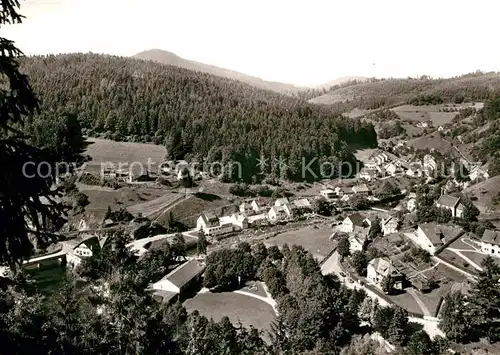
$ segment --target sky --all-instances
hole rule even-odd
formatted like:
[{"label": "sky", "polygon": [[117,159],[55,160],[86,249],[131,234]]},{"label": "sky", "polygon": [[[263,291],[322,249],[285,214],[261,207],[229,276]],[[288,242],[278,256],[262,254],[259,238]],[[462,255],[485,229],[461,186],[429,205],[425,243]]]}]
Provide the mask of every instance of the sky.
[{"label": "sky", "polygon": [[500,71],[500,20],[500,0],[316,0],[299,1],[291,0],[25,0],[21,0],[21,13],[27,17],[22,24],[0,28],[0,36],[13,40],[25,54],[89,52],[129,56],[148,49],[163,49],[188,59],[238,71],[268,80],[304,85],[318,85],[343,76],[400,77],[427,75],[434,77],[448,77],[480,70],[487,71]]}]

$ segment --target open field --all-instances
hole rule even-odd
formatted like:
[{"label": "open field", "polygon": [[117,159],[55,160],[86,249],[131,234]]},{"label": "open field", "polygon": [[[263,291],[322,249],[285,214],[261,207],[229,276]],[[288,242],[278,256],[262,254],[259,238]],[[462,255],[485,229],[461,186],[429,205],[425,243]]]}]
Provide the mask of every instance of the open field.
[{"label": "open field", "polygon": [[407,144],[412,147],[416,150],[434,149],[439,152],[445,155],[450,155],[454,150],[450,142],[436,135],[430,136],[425,136],[413,139],[408,141]]},{"label": "open field", "polygon": [[64,279],[66,272],[66,268],[62,266],[58,265],[53,266],[41,269],[27,270],[26,272],[35,282],[37,288],[41,293],[42,295],[49,296],[53,294],[59,287]]},{"label": "open field", "polygon": [[85,207],[85,216],[88,220],[101,222],[106,212],[109,205],[115,210],[121,207],[127,207],[143,203],[149,200],[153,200],[162,196],[175,196],[177,195],[162,188],[150,188],[139,186],[126,186],[117,190],[95,189],[83,189],[85,194],[88,196],[90,204]]},{"label": "open field", "polygon": [[125,164],[121,168],[128,169],[130,164],[134,163],[133,169],[134,173],[141,173],[140,165],[147,169],[148,159],[152,162],[151,169],[155,172],[157,166],[164,160],[166,153],[166,147],[152,144],[124,142],[117,142],[109,140],[93,138],[88,138],[87,141],[89,144],[85,152],[92,157],[92,161],[88,162],[87,171],[92,172],[100,172],[101,167],[101,163],[109,162],[115,164],[117,169],[119,163]]},{"label": "open field", "polygon": [[[213,211],[225,207],[236,209],[236,206],[232,205],[229,201],[216,195],[214,195],[203,192],[192,195],[190,198],[176,204],[169,210],[174,216],[176,220],[182,223],[189,228],[195,227],[197,218],[205,211]],[[169,213],[164,213],[158,218],[157,222],[163,225],[166,221]]]},{"label": "open field", "polygon": [[184,194],[180,193],[176,193],[175,191],[170,191],[172,192],[167,192],[163,195],[155,199],[141,203],[133,205],[127,208],[130,213],[136,215],[140,212],[144,217],[148,217],[165,208],[173,204],[180,199],[184,198]]},{"label": "open field", "polygon": [[335,240],[330,241],[329,238],[332,233],[332,229],[327,227],[321,227],[309,226],[298,230],[282,233],[272,238],[266,240],[265,244],[270,245],[276,245],[280,246],[286,243],[290,246],[295,244],[303,247],[312,254],[315,258],[320,259],[324,258],[330,251],[336,247],[337,243]]},{"label": "open field", "polygon": [[273,308],[268,304],[258,299],[232,292],[213,293],[207,292],[198,294],[193,298],[189,299],[184,302],[185,309],[190,313],[196,310],[208,318],[212,318],[216,321],[220,321],[226,315],[235,326],[240,322],[244,326],[248,328],[252,326],[263,331],[270,330],[271,324],[276,318]]},{"label": "open field", "polygon": [[481,212],[486,212],[499,207],[492,204],[492,199],[500,193],[500,176],[494,176],[494,177],[474,185],[468,188],[463,191],[464,194],[474,196],[478,200],[474,200],[474,204],[479,208]]},{"label": "open field", "polygon": [[[481,266],[481,262],[486,258],[486,256],[478,252],[467,252],[461,251],[461,252],[464,256],[468,258],[479,266]],[[493,257],[493,259],[500,267],[500,258],[496,257]]]},{"label": "open field", "polygon": [[449,105],[451,104],[431,105],[421,106],[405,105],[399,106],[392,109],[391,110],[398,114],[399,117],[404,120],[418,121],[431,120],[436,127],[446,124],[451,122],[458,112],[439,112],[445,109],[457,109],[457,110],[469,107],[475,107],[477,110],[485,106],[481,103],[463,103],[465,104]]}]

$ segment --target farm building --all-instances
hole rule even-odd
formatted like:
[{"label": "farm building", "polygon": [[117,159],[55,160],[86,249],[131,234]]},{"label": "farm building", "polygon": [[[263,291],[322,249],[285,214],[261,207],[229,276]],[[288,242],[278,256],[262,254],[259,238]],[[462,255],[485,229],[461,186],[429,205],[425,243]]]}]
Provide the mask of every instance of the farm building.
[{"label": "farm building", "polygon": [[71,247],[66,256],[67,265],[72,268],[77,267],[83,260],[87,258],[91,258],[94,254],[100,250],[100,246],[99,239],[95,236],[87,239],[83,241],[75,240],[68,240],[63,243]]},{"label": "farm building", "polygon": [[460,202],[460,198],[449,195],[442,195],[436,203],[436,207],[446,209],[451,211],[452,217],[461,218],[463,214],[464,210],[464,206]]},{"label": "farm building", "polygon": [[186,262],[172,271],[160,280],[152,284],[148,291],[152,292],[153,297],[158,301],[168,303],[179,297],[181,298],[193,288],[197,287],[204,269],[204,265],[198,261],[193,259]]}]

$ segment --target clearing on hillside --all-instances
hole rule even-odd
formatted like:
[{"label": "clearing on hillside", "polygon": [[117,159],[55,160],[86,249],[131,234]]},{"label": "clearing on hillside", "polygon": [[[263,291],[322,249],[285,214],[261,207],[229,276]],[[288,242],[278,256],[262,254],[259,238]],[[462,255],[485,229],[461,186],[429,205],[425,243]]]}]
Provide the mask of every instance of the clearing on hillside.
[{"label": "clearing on hillside", "polygon": [[489,212],[493,210],[498,210],[500,206],[494,204],[494,199],[499,197],[500,191],[500,176],[494,176],[494,177],[474,185],[462,191],[464,194],[475,197],[474,199],[474,203],[478,209],[482,212]]},{"label": "clearing on hillside", "polygon": [[100,172],[101,167],[101,163],[105,163],[109,162],[114,164],[117,169],[119,164],[122,163],[122,169],[128,170],[131,164],[133,164],[133,172],[137,174],[141,174],[141,166],[143,166],[144,170],[148,169],[148,161],[151,161],[150,169],[156,173],[157,167],[164,159],[166,155],[166,147],[152,144],[124,142],[117,142],[105,139],[89,138],[86,140],[89,144],[85,152],[92,157],[92,161],[88,162],[87,171],[95,173]]}]

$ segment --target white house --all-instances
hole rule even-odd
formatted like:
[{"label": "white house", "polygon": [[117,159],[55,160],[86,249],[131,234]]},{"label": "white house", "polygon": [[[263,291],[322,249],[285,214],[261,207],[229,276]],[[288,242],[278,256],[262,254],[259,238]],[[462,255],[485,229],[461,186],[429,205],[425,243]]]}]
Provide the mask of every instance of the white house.
[{"label": "white house", "polygon": [[229,233],[233,232],[234,228],[230,217],[228,218],[223,218],[219,219],[213,212],[205,212],[198,218],[196,230],[202,230],[206,236],[212,237]]},{"label": "white house", "polygon": [[395,282],[393,287],[396,289],[402,289],[403,287],[404,276],[393,266],[391,260],[387,258],[375,258],[370,261],[367,268],[367,279],[372,283],[379,286],[385,277],[391,276]]},{"label": "white house", "polygon": [[270,209],[268,213],[268,217],[271,222],[274,222],[283,221],[289,218],[289,212],[286,207],[288,207],[286,205],[284,206],[274,206]]},{"label": "white house", "polygon": [[320,196],[324,197],[326,199],[331,199],[335,198],[336,195],[334,191],[330,189],[325,189],[327,190],[321,190],[320,192]]},{"label": "white house", "polygon": [[238,213],[235,213],[231,215],[231,222],[235,230],[239,230],[248,228],[248,219],[247,217],[243,215]]},{"label": "white house", "polygon": [[355,232],[354,231],[355,226],[362,227],[364,226],[364,219],[359,213],[356,213],[349,215],[342,223],[338,228],[340,232],[349,233]]},{"label": "white house", "polygon": [[434,223],[426,223],[419,226],[415,235],[414,234],[415,238],[412,238],[412,241],[423,249],[428,251],[430,254],[434,255],[436,250],[444,244],[444,238],[439,226]]},{"label": "white house", "polygon": [[394,176],[399,170],[398,166],[393,162],[388,163],[390,164],[385,165],[384,169],[385,169],[387,175]]},{"label": "white house", "polygon": [[427,175],[429,176],[433,174],[433,172],[437,170],[437,163],[435,159],[435,158],[428,154],[424,156],[423,163],[424,169]]},{"label": "white house", "polygon": [[398,220],[394,217],[391,216],[383,220],[381,224],[383,233],[385,235],[393,234],[398,232],[398,228],[399,224]]},{"label": "white house", "polygon": [[489,173],[480,167],[479,166],[475,166],[470,172],[470,173],[469,177],[471,181],[481,180],[485,180],[490,178]]},{"label": "white house", "polygon": [[79,222],[78,227],[78,231],[83,231],[89,229],[88,225],[85,219],[83,217]]},{"label": "white house", "polygon": [[436,207],[438,208],[447,209],[451,211],[452,217],[461,218],[463,214],[464,210],[464,206],[460,202],[460,198],[449,195],[442,195],[438,200],[436,203]]},{"label": "white house", "polygon": [[480,240],[481,250],[483,254],[495,256],[500,258],[500,232],[491,230],[486,230]]},{"label": "white house", "polygon": [[358,235],[350,235],[348,241],[349,239],[350,253],[352,254],[357,251],[362,251],[364,243],[365,243],[365,239]]},{"label": "white house", "polygon": [[67,246],[68,244],[72,247],[66,255],[66,262],[69,267],[73,268],[81,264],[84,259],[91,258],[95,252],[99,251],[100,247],[99,241],[97,237],[92,237],[84,241],[80,242],[76,240],[71,240],[64,242]]},{"label": "white house", "polygon": [[416,210],[417,206],[417,202],[416,198],[411,198],[407,201],[407,205],[406,207],[409,212],[414,212]]},{"label": "white house", "polygon": [[254,199],[251,203],[252,208],[254,212],[258,214],[263,212],[267,210],[267,206],[266,205],[262,200],[258,199]]}]

